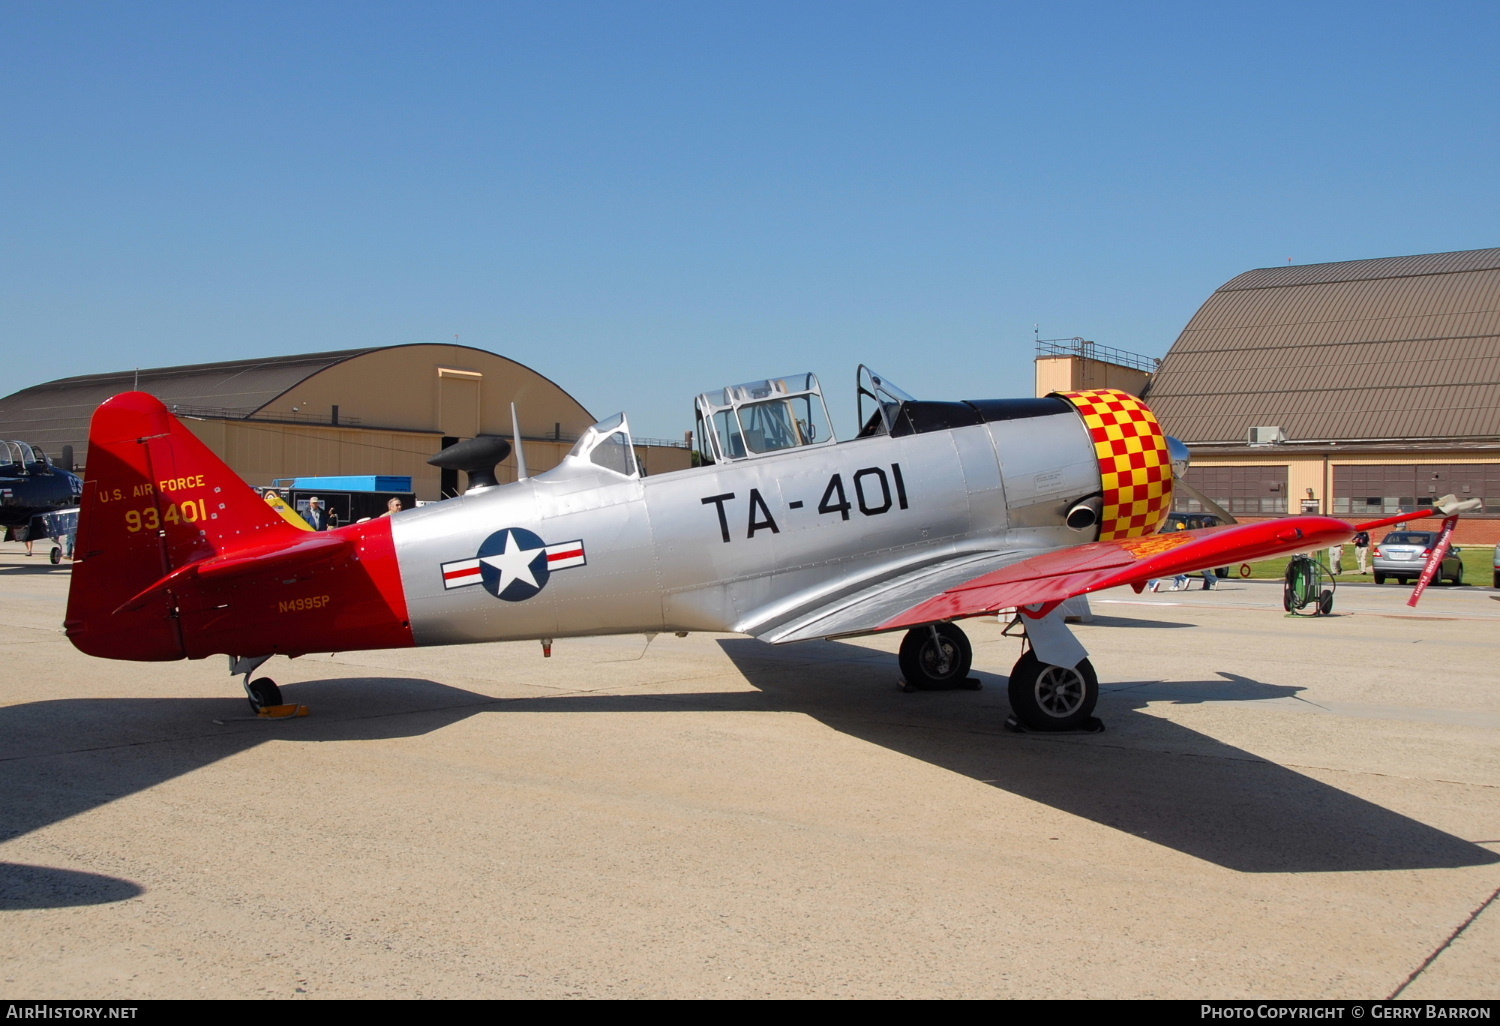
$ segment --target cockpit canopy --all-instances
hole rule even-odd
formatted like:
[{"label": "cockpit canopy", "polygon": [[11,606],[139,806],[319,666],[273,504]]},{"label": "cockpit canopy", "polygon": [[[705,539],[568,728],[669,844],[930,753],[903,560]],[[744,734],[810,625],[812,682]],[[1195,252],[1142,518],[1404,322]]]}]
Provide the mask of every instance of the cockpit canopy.
[{"label": "cockpit canopy", "polygon": [[4,467],[7,474],[42,473],[50,473],[52,469],[50,461],[42,450],[26,442],[12,441],[0,441],[0,467]]},{"label": "cockpit canopy", "polygon": [[[861,426],[858,437],[893,433],[903,404],[916,401],[912,397],[862,363],[856,372],[858,418]],[[873,401],[874,407],[870,417],[865,416],[865,403],[867,399]]]},{"label": "cockpit canopy", "polygon": [[699,395],[696,400],[696,436],[699,454],[705,463],[727,463],[791,449],[817,447],[836,443],[817,376],[807,373],[737,385]]},{"label": "cockpit canopy", "polygon": [[584,461],[625,477],[636,477],[639,473],[628,423],[624,414],[620,413],[594,424],[577,441],[568,454],[568,458]]}]

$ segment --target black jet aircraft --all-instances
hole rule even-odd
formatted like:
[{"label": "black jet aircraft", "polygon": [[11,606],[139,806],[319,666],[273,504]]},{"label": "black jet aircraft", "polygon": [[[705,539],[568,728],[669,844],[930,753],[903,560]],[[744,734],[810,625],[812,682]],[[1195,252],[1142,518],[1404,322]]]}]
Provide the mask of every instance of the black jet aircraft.
[{"label": "black jet aircraft", "polygon": [[[69,471],[55,466],[41,449],[21,441],[0,441],[0,528],[22,528],[31,525],[35,517],[55,510],[78,505],[83,489],[81,478]],[[37,532],[32,537],[44,536]]]}]

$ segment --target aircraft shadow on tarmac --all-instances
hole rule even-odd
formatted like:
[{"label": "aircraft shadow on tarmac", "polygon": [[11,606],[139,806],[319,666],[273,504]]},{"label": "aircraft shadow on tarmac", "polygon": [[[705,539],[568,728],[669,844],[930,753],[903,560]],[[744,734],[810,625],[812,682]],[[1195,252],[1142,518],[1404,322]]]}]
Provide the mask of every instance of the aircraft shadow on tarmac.
[{"label": "aircraft shadow on tarmac", "polygon": [[[1246,701],[1289,697],[1299,690],[1226,674],[1218,681],[1106,684],[1097,712],[1110,731],[1093,735],[1008,734],[1000,727],[1009,711],[1003,676],[981,673],[982,691],[901,693],[893,656],[839,642],[810,642],[779,648],[748,639],[724,639],[719,646],[756,691],[598,695],[497,699],[416,678],[341,678],[285,685],[286,700],[313,703],[315,716],[277,723],[248,719],[215,725],[214,717],[249,716],[243,700],[219,699],[73,699],[0,708],[0,759],[8,785],[0,791],[0,841],[6,841],[160,784],[271,740],[325,742],[417,737],[482,712],[783,711],[807,714],[848,735],[1187,854],[1240,872],[1324,872],[1450,868],[1500,862],[1499,854],[1141,710],[1151,701]],[[56,907],[123,900],[141,892],[129,880],[0,862],[0,909]]]},{"label": "aircraft shadow on tarmac", "polygon": [[[493,699],[426,680],[406,678],[343,678],[287,686],[287,697],[313,701],[329,715],[276,722],[255,720],[243,699],[78,699],[42,702],[0,708],[0,767],[7,785],[0,789],[0,843],[150,788],[273,740],[319,742],[415,737],[502,704]],[[117,877],[0,861],[0,910],[65,907],[122,901],[143,892],[138,885]]]},{"label": "aircraft shadow on tarmac", "polygon": [[71,573],[72,565],[68,563],[54,565],[49,562],[44,553],[38,562],[7,565],[0,565],[0,579],[9,576],[53,575],[66,574]]},{"label": "aircraft shadow on tarmac", "polygon": [[125,900],[143,893],[143,889],[130,881],[104,875],[64,869],[0,862],[0,910],[58,908],[100,904]]},{"label": "aircraft shadow on tarmac", "polygon": [[1150,620],[1094,614],[1088,622],[1090,626],[1118,628],[1171,629],[1196,627],[1200,625],[1194,623],[1158,620]]},{"label": "aircraft shadow on tarmac", "polygon": [[[928,706],[894,721],[850,700],[835,704],[817,699],[837,691],[839,674],[849,675],[849,660],[868,661],[869,649],[822,641],[835,665],[805,662],[800,670],[787,666],[791,653],[744,638],[719,642],[749,681],[787,707],[794,693],[807,696],[795,705],[843,732],[1058,809],[1241,872],[1323,872],[1445,868],[1500,862],[1498,854],[1193,730],[1141,712],[1151,702],[1249,701],[1293,697],[1299,690],[1220,672],[1221,680],[1104,684],[1097,712],[1109,732],[1095,735],[1006,734],[999,728],[1009,711],[1004,676],[977,672],[983,691],[901,694],[881,705]],[[803,677],[792,685],[787,670]]]}]

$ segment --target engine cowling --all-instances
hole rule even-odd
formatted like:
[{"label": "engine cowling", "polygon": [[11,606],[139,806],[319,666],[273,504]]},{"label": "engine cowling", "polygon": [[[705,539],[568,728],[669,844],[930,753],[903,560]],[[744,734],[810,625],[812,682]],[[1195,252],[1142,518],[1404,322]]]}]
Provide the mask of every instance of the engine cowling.
[{"label": "engine cowling", "polygon": [[1099,540],[1138,537],[1154,533],[1171,510],[1173,498],[1173,466],[1167,438],[1149,407],[1141,400],[1115,388],[1051,393],[1073,405],[1089,430],[1099,465],[1102,495]]}]

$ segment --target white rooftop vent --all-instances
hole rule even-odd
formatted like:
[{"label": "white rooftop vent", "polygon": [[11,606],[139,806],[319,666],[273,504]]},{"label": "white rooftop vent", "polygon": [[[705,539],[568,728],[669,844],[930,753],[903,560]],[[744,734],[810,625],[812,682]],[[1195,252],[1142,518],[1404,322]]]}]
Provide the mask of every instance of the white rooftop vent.
[{"label": "white rooftop vent", "polygon": [[1255,426],[1248,429],[1248,445],[1256,446],[1285,443],[1287,437],[1280,426]]}]

